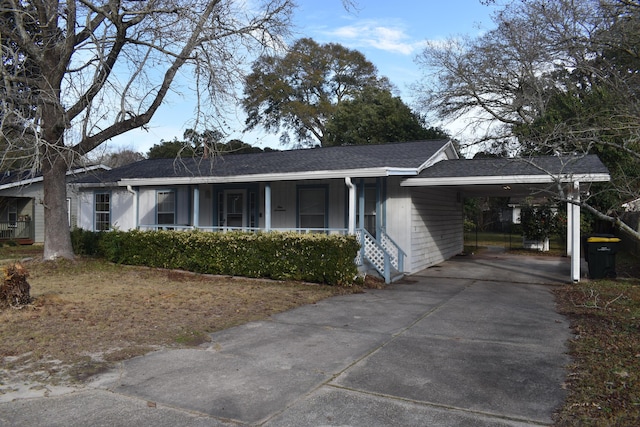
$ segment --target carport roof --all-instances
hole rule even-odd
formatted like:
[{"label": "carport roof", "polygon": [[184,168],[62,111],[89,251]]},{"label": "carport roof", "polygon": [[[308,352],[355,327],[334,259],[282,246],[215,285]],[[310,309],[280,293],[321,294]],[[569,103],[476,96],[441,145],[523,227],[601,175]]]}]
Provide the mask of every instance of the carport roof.
[{"label": "carport roof", "polygon": [[405,179],[401,185],[408,187],[447,186],[454,187],[466,196],[489,196],[502,197],[525,196],[537,191],[545,190],[560,183],[576,182],[581,183],[604,182],[611,180],[608,170],[595,154],[571,157],[561,157],[551,156],[524,158],[487,158],[466,160],[442,161],[422,171],[419,175]]},{"label": "carport roof", "polygon": [[513,182],[517,183],[568,182],[597,182],[609,180],[609,171],[596,155],[585,155],[573,157],[559,157],[553,156],[522,158],[487,158],[466,160],[442,161],[422,171],[419,175],[406,179],[402,186],[450,185],[476,183],[474,184]]}]

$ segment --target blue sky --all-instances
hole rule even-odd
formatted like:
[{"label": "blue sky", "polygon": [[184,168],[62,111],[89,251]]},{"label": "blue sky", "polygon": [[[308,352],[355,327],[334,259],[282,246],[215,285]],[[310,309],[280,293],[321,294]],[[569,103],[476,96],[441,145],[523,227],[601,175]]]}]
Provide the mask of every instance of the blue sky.
[{"label": "blue sky", "polygon": [[[377,67],[380,74],[388,77],[398,89],[401,96],[407,104],[412,105],[413,100],[409,86],[421,78],[421,72],[415,60],[426,40],[440,40],[460,34],[476,35],[492,27],[490,16],[493,9],[481,4],[479,0],[358,0],[357,9],[349,11],[345,10],[340,0],[298,0],[299,5],[294,14],[293,38],[310,37],[321,43],[334,42],[360,51]],[[144,152],[162,139],[171,140],[175,137],[181,139],[185,129],[189,127],[193,107],[186,98],[175,96],[161,108],[151,122],[148,131],[135,130],[119,137],[108,147],[121,146]],[[262,147],[269,146],[280,148],[277,136],[258,131],[242,134],[244,118],[240,108],[228,118],[227,122],[235,131],[228,137],[241,139],[245,142]]]}]

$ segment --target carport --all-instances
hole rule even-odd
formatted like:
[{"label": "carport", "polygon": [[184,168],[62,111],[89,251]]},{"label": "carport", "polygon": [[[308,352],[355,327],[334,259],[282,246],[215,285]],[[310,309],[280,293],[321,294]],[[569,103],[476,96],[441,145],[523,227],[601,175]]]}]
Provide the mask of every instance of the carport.
[{"label": "carport", "polygon": [[610,181],[609,171],[596,155],[560,157],[555,156],[520,158],[488,158],[452,161],[442,161],[422,171],[418,176],[405,179],[401,185],[405,187],[449,187],[465,198],[486,196],[495,197],[522,197],[545,194],[567,202],[567,255],[571,257],[571,280],[577,283],[580,279],[580,267],[581,247],[580,224],[581,209],[579,204],[581,199],[588,195],[592,183]]}]

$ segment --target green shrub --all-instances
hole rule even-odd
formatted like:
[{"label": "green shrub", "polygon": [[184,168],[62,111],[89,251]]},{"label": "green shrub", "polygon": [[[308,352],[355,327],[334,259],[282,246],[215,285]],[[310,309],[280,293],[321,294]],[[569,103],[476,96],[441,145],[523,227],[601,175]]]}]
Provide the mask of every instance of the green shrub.
[{"label": "green shrub", "polygon": [[100,248],[100,240],[103,234],[104,233],[88,231],[80,228],[76,228],[71,231],[71,236],[72,246],[75,254],[87,256],[101,256],[102,254]]},{"label": "green shrub", "polygon": [[276,232],[264,233],[231,232],[227,233],[180,232],[164,231],[113,231],[102,234],[99,240],[99,252],[112,262],[153,267],[179,269],[201,273],[268,278],[283,280],[298,280],[344,286],[351,286],[358,271],[354,261],[360,246],[353,236],[314,234],[280,233]]},{"label": "green shrub", "polygon": [[547,205],[538,206],[524,205],[521,210],[521,225],[524,236],[531,240],[543,240],[557,233],[559,230],[558,218],[551,206]]}]

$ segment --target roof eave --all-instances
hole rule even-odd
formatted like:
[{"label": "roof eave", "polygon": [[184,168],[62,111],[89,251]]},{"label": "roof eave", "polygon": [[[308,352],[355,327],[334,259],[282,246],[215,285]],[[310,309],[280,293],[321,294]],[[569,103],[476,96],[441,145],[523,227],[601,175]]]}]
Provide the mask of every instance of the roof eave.
[{"label": "roof eave", "polygon": [[556,176],[552,175],[516,175],[494,176],[476,176],[454,177],[434,177],[424,178],[416,177],[408,178],[401,183],[402,187],[430,186],[447,186],[466,185],[519,184],[540,184],[558,182],[568,183],[571,182],[606,182],[610,181],[610,175],[605,173],[599,173],[595,174],[577,174]]},{"label": "roof eave", "polygon": [[[5,184],[0,186],[0,190],[17,187],[26,186],[39,182],[43,182],[43,177],[44,176],[40,175],[35,177],[27,179]],[[66,172],[66,176],[75,175],[81,173],[86,173],[100,169],[107,171],[112,169],[105,165],[100,164],[86,167],[77,168]]]},{"label": "roof eave", "polygon": [[117,186],[143,186],[166,185],[241,183],[256,182],[293,181],[328,179],[342,179],[346,177],[356,177],[360,178],[394,176],[416,176],[418,172],[415,168],[398,168],[383,167],[379,168],[352,169],[329,171],[310,171],[290,173],[272,174],[259,174],[227,176],[200,176],[168,178],[164,177],[148,178],[123,178],[117,182]]}]

